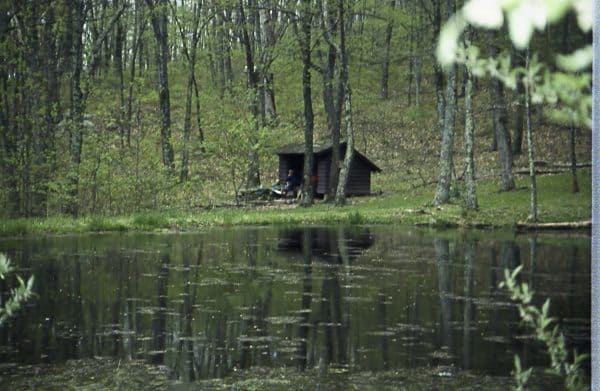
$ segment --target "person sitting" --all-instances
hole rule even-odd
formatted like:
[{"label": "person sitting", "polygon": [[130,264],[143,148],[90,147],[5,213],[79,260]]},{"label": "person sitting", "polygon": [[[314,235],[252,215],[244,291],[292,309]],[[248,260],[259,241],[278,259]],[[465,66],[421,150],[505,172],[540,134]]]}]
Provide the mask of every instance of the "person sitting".
[{"label": "person sitting", "polygon": [[283,194],[286,195],[290,193],[294,194],[297,190],[301,183],[301,182],[298,176],[294,173],[293,169],[288,170],[288,175],[286,178],[285,185],[283,189]]}]

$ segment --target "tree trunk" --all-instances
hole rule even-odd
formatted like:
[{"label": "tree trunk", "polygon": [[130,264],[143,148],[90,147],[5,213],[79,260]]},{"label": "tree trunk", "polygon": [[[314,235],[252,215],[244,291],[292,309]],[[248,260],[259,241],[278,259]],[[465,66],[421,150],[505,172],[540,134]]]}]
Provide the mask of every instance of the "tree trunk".
[{"label": "tree trunk", "polygon": [[183,143],[181,155],[181,164],[180,179],[184,181],[188,180],[189,172],[188,161],[189,163],[189,147],[191,132],[191,115],[193,95],[195,53],[191,54],[188,66],[188,75],[186,89],[186,98],[184,120],[183,139]]},{"label": "tree trunk", "polygon": [[409,49],[408,62],[407,60],[408,70],[407,80],[406,82],[408,86],[407,89],[407,105],[411,106],[413,102],[413,97],[414,63],[414,50],[415,52],[414,43],[414,26],[410,23],[409,30],[409,44],[408,42]]},{"label": "tree trunk", "polygon": [[465,65],[466,82],[465,85],[465,101],[464,105],[465,109],[465,190],[465,206],[467,209],[478,210],[478,203],[476,191],[475,176],[475,165],[473,156],[474,138],[474,127],[473,118],[472,95],[473,90],[472,75],[470,69]]},{"label": "tree trunk", "polygon": [[5,68],[7,63],[4,57],[4,53],[0,53],[0,74],[2,85],[2,105],[0,105],[0,111],[2,114],[2,121],[0,131],[2,146],[2,154],[0,161],[3,171],[2,184],[7,189],[8,213],[11,217],[19,215],[20,197],[18,190],[18,186],[15,163],[16,164],[17,145],[16,140],[10,116],[11,106],[9,102],[8,85],[8,73]]},{"label": "tree trunk", "polygon": [[343,162],[341,166],[335,200],[335,204],[339,206],[344,205],[346,201],[346,189],[352,163],[354,156],[354,141],[352,115],[351,92],[349,80],[347,52],[346,51],[345,20],[344,15],[344,1],[338,0],[338,10],[340,30],[340,60],[341,64],[340,80],[343,84],[344,88],[344,118],[346,133],[346,149]]},{"label": "tree trunk", "polygon": [[161,131],[161,140],[162,160],[165,167],[172,171],[174,168],[174,151],[170,141],[171,135],[170,96],[168,77],[168,67],[169,51],[168,44],[167,5],[167,0],[158,0],[156,4],[151,0],[145,0],[151,11],[151,20],[156,42],[156,59],[160,113]]},{"label": "tree trunk", "polygon": [[79,168],[81,161],[81,156],[83,140],[84,116],[89,89],[89,82],[101,56],[102,46],[108,35],[124,11],[124,5],[114,14],[94,43],[85,72],[83,68],[83,36],[87,9],[83,0],[75,2],[76,9],[74,22],[73,51],[72,65],[74,66],[71,78],[71,115],[69,127],[70,135],[70,148],[71,164],[69,175],[69,195],[71,199],[66,211],[73,216],[77,216],[79,212],[78,188],[79,184]]},{"label": "tree trunk", "polygon": [[81,87],[81,77],[83,69],[83,31],[86,18],[84,0],[75,1],[75,14],[73,28],[73,42],[72,59],[73,71],[71,75],[70,92],[71,96],[69,130],[69,147],[71,164],[69,172],[69,187],[68,194],[71,199],[65,210],[66,213],[73,216],[77,216],[79,211],[78,189],[79,181],[79,167],[81,160],[81,155],[84,120],[84,99]]},{"label": "tree trunk", "polygon": [[[388,92],[389,72],[389,68],[391,47],[391,43],[393,27],[393,21],[391,17],[387,24],[385,36],[384,56],[382,64],[381,92],[380,98],[384,100],[387,100],[389,96]],[[390,0],[389,5],[390,13],[394,11],[396,0]]]},{"label": "tree trunk", "polygon": [[273,81],[274,75],[270,70],[270,66],[273,60],[273,52],[276,39],[272,24],[273,20],[270,12],[272,8],[270,0],[259,0],[259,14],[261,43],[260,50],[260,65],[262,89],[262,94],[261,101],[263,102],[262,109],[266,124],[275,120],[276,116],[275,93],[274,95]]},{"label": "tree trunk", "polygon": [[415,102],[416,108],[420,106],[421,87],[422,75],[422,60],[420,55],[415,55],[414,58],[414,66],[413,64],[415,79]]},{"label": "tree trunk", "polygon": [[[437,61],[434,61],[435,84],[436,98],[436,109],[438,121],[438,128],[441,136],[443,137],[444,129],[445,104],[446,104],[443,90],[444,80],[444,75],[441,67]],[[436,40],[438,38],[441,30],[441,0],[434,0],[433,3],[434,10],[433,21],[433,35]]]},{"label": "tree trunk", "polygon": [[146,18],[142,19],[141,12],[139,11],[141,6],[141,1],[136,1],[136,11],[134,24],[133,39],[131,62],[129,65],[129,80],[127,104],[126,115],[126,122],[125,137],[126,145],[129,149],[131,145],[132,111],[133,107],[133,89],[135,81],[136,58],[140,68],[142,67],[141,56],[138,59],[138,54],[141,49],[142,41],[142,37],[146,27]]},{"label": "tree trunk", "polygon": [[335,200],[339,173],[340,152],[339,147],[340,138],[341,106],[343,96],[343,85],[341,81],[338,81],[337,96],[337,101],[334,95],[334,85],[336,69],[336,62],[338,49],[334,43],[334,40],[337,35],[337,26],[336,11],[332,1],[326,1],[326,7],[323,7],[323,2],[319,2],[320,8],[322,33],[327,43],[327,53],[326,62],[323,68],[322,74],[323,80],[323,99],[332,150],[331,162],[329,167],[328,180],[328,184],[326,194],[328,200]]},{"label": "tree trunk", "polygon": [[501,182],[501,191],[509,191],[515,189],[515,184],[512,172],[512,152],[508,133],[506,125],[507,117],[503,94],[503,87],[501,83],[497,78],[492,78],[492,93],[493,115],[494,133],[496,136],[498,155],[498,161],[500,170]]},{"label": "tree trunk", "polygon": [[[528,152],[530,179],[530,213],[528,217],[529,221],[537,222],[537,189],[535,168],[534,161],[534,148],[532,132],[531,115],[531,100],[530,91],[531,87],[528,83],[525,87],[525,101],[527,134]],[[529,46],[526,51],[526,69],[529,70],[530,50],[529,52]]]},{"label": "tree trunk", "polygon": [[243,0],[239,0],[239,11],[242,24],[242,41],[245,51],[245,59],[247,78],[247,87],[251,94],[250,111],[252,116],[254,132],[250,136],[250,147],[248,155],[247,188],[258,187],[260,183],[259,157],[253,146],[257,144],[258,121],[259,119],[259,104],[258,75],[255,68],[253,45],[248,30],[248,22],[245,15]]},{"label": "tree trunk", "polygon": [[572,182],[572,192],[575,193],[579,192],[579,188],[577,176],[577,168],[576,151],[575,146],[576,148],[575,137],[575,127],[572,121],[570,124],[570,155],[571,164]]},{"label": "tree trunk", "polygon": [[[122,23],[119,19],[117,23],[115,38],[114,59],[114,69],[119,78],[119,111],[118,109],[119,117],[118,122],[121,147],[124,147],[124,140],[126,124],[126,105],[124,91],[124,75],[123,52],[123,47],[124,35]],[[118,6],[119,1],[115,1],[115,6]]]},{"label": "tree trunk", "polygon": [[[522,80],[518,79],[516,89],[517,101],[516,101],[514,117],[514,133],[511,147],[513,155],[521,154],[522,150],[524,115],[524,88]],[[517,67],[523,66],[522,52],[515,52],[514,57],[516,58],[515,65]]]},{"label": "tree trunk", "polygon": [[201,125],[201,118],[199,90],[198,84],[195,78],[194,80],[194,90],[195,98],[196,114],[196,118],[197,126],[199,133],[199,139],[201,146],[201,151],[203,152],[205,151],[204,146],[205,137],[204,135],[204,131]]},{"label": "tree trunk", "polygon": [[303,193],[302,206],[310,206],[313,202],[313,190],[311,178],[313,173],[314,156],[313,155],[313,138],[314,116],[312,104],[312,90],[310,69],[311,65],[311,15],[310,0],[303,0],[302,4],[304,8],[301,20],[301,49],[303,66],[302,79],[304,107],[304,148],[303,187]]},{"label": "tree trunk", "polygon": [[[181,163],[180,180],[187,181],[189,174],[189,154],[191,134],[191,121],[193,94],[193,88],[198,92],[195,74],[195,68],[199,35],[198,26],[199,28],[200,15],[199,6],[194,3],[192,12],[193,16],[191,31],[187,31],[188,35],[191,32],[192,37],[188,47],[186,33],[180,21],[175,8],[171,2],[174,18],[179,30],[183,48],[184,55],[188,63],[188,75],[186,89],[186,98],[184,119],[183,142],[181,157]],[[197,113],[199,117],[199,109],[197,105]],[[198,98],[196,102],[198,105]]]},{"label": "tree trunk", "polygon": [[439,205],[447,203],[450,199],[450,193],[452,177],[453,157],[454,126],[455,114],[455,92],[457,69],[456,65],[452,65],[448,71],[447,76],[447,81],[445,103],[445,109],[443,123],[443,130],[440,151],[440,158],[438,168],[439,172],[436,193],[433,201],[434,205]]}]

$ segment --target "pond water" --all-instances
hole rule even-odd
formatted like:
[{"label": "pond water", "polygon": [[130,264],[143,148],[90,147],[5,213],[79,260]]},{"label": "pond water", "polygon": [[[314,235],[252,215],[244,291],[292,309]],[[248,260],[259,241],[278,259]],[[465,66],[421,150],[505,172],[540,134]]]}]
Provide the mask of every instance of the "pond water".
[{"label": "pond water", "polygon": [[[201,379],[224,378],[249,368],[310,370],[321,375],[349,376],[359,372],[380,373],[425,367],[441,378],[465,371],[476,375],[510,376],[514,354],[519,354],[525,366],[547,366],[546,350],[532,337],[532,331],[521,325],[517,310],[504,290],[498,287],[505,269],[523,265],[522,279],[536,292],[536,304],[551,298],[551,314],[557,317],[570,347],[582,352],[590,352],[590,237],[585,235],[515,236],[511,233],[427,230],[386,226],[353,226],[343,227],[213,229],[195,233],[163,234],[98,234],[0,240],[0,252],[6,253],[23,277],[34,273],[36,297],[0,329],[0,386],[20,384],[21,378],[78,363],[144,363],[146,370],[157,369],[169,384],[187,384]],[[0,282],[1,291],[7,294],[7,282]]]}]

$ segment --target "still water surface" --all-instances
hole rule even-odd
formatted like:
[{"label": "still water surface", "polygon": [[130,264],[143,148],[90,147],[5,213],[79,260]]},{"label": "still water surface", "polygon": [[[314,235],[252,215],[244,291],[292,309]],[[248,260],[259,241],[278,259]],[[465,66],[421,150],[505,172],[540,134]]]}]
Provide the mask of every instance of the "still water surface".
[{"label": "still water surface", "polygon": [[549,296],[552,315],[558,317],[570,347],[582,352],[590,351],[590,239],[586,236],[515,237],[511,234],[422,230],[383,226],[363,227],[257,228],[213,229],[197,233],[173,234],[99,234],[0,241],[0,252],[7,253],[22,275],[35,274],[37,297],[0,331],[0,375],[7,376],[18,367],[40,363],[61,364],[68,360],[103,357],[122,361],[139,360],[166,368],[170,378],[182,382],[225,376],[237,370],[256,366],[267,367],[325,368],[331,371],[380,371],[421,367],[440,368],[440,376],[464,369],[482,375],[509,375],[517,352],[526,365],[546,365],[545,352],[519,320],[517,310],[499,285],[505,269],[523,265],[522,280],[531,284],[539,303]]}]

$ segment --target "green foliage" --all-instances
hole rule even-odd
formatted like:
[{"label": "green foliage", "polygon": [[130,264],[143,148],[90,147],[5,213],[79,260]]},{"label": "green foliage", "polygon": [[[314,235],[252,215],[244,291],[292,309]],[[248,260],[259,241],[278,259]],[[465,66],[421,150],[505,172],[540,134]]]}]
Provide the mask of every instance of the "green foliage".
[{"label": "green foliage", "polygon": [[[11,289],[10,294],[3,307],[0,307],[0,326],[17,311],[22,305],[26,301],[33,295],[34,275],[30,276],[26,283],[19,275],[14,276],[19,284],[16,288]],[[14,268],[11,266],[10,261],[5,254],[0,253],[0,279],[5,280],[8,275],[14,272]]]},{"label": "green foliage", "polygon": [[348,223],[355,225],[359,224],[364,223],[364,219],[360,212],[358,211],[354,211],[349,213],[348,214]]},{"label": "green foliage", "polygon": [[97,216],[93,216],[88,219],[86,229],[92,232],[122,231],[125,231],[127,228],[123,223],[116,219],[112,219],[107,217]]},{"label": "green foliage", "polygon": [[514,370],[512,373],[516,383],[515,390],[517,391],[521,391],[525,390],[528,381],[532,373],[533,369],[534,368],[530,368],[524,371],[523,370],[521,364],[520,358],[517,354],[514,357]]},{"label": "green foliage", "polygon": [[167,217],[158,213],[145,213],[143,214],[135,215],[133,218],[133,226],[137,228],[143,229],[166,228],[170,225]]},{"label": "green foliage", "polygon": [[[589,355],[579,355],[574,350],[572,363],[568,361],[568,354],[564,336],[556,324],[556,319],[549,316],[550,300],[546,300],[540,309],[532,303],[534,292],[530,290],[528,284],[518,282],[517,278],[522,269],[522,265],[511,271],[505,268],[504,275],[504,281],[500,282],[500,287],[505,287],[510,292],[512,301],[516,301],[521,319],[524,324],[534,329],[537,339],[545,344],[551,362],[550,367],[550,372],[565,379],[564,383],[567,390],[585,390],[589,389],[581,372],[580,366],[583,361],[587,359]],[[515,368],[513,374],[517,384],[516,390],[523,390],[532,371],[532,367],[526,371],[522,370],[519,357],[515,355]]]},{"label": "green foliage", "polygon": [[[439,208],[428,205],[434,192],[434,186],[406,189],[392,194],[372,197],[350,198],[348,206],[336,208],[324,203],[318,203],[311,208],[300,208],[287,205],[266,207],[197,209],[192,211],[169,210],[137,213],[121,216],[99,216],[77,219],[60,217],[0,220],[0,236],[37,235],[48,233],[82,232],[91,231],[156,230],[173,229],[193,230],[206,226],[225,226],[238,225],[346,223],[357,224],[415,224],[441,227],[456,226],[488,226],[510,228],[515,226],[516,222],[525,220],[529,206],[529,194],[525,191],[502,193],[497,192],[498,184],[494,181],[481,181],[478,186],[478,196],[480,211],[476,213],[466,213],[460,204],[448,205]],[[589,170],[581,170],[579,176],[581,189],[580,193],[570,193],[570,174],[543,176],[539,178],[540,199],[539,206],[544,212],[543,222],[578,221],[591,219],[591,174]],[[527,178],[517,178],[517,187],[524,188]]]},{"label": "green foliage", "polygon": [[509,32],[511,40],[518,49],[525,49],[528,45],[535,29],[542,32],[547,25],[558,21],[571,9],[575,11],[580,29],[585,32],[590,32],[592,25],[592,0],[560,0],[542,1],[520,0],[498,1],[476,0],[470,0],[464,6],[444,27],[441,33],[437,52],[439,61],[446,66],[455,61],[459,38],[468,23],[478,28],[498,29],[503,26],[505,13],[508,22]]},{"label": "green foliage", "polygon": [[[75,204],[80,216],[97,216],[89,230],[121,229],[99,218],[150,213],[193,212],[206,207],[231,204],[239,190],[245,186],[246,161],[250,151],[258,152],[263,186],[276,180],[277,157],[272,151],[283,144],[303,141],[301,66],[295,30],[282,18],[273,25],[280,36],[272,50],[272,71],[277,107],[277,122],[262,129],[249,119],[249,103],[256,97],[248,92],[243,50],[237,45],[230,46],[240,30],[236,22],[237,2],[228,0],[200,10],[203,42],[199,48],[196,72],[200,101],[199,125],[193,104],[191,140],[183,140],[183,128],[188,66],[182,50],[183,41],[172,18],[169,24],[169,46],[174,48],[169,64],[169,89],[171,104],[171,140],[175,153],[175,167],[173,171],[162,168],[160,145],[160,120],[157,108],[156,75],[153,55],[155,42],[146,7],[127,7],[122,20],[127,50],[132,50],[136,23],[146,22],[141,54],[134,64],[129,56],[123,56],[125,107],[132,87],[132,119],[128,124],[120,94],[120,76],[114,59],[116,36],[114,29],[101,49],[100,63],[90,79],[80,164],[72,163],[69,121],[71,58],[64,48],[48,56],[43,46],[73,30],[72,21],[59,16],[54,23],[43,15],[65,15],[65,2],[51,2],[39,7],[21,7],[0,42],[8,60],[0,66],[0,75],[10,75],[0,89],[4,105],[0,110],[10,126],[0,129],[5,140],[0,158],[0,213],[4,219],[15,216],[52,216],[45,228],[18,221],[3,225],[2,232],[25,233],[87,230],[87,223],[75,223],[59,217]],[[389,1],[370,0],[347,2],[348,15],[356,14],[348,24],[347,40],[357,148],[384,169],[372,178],[373,189],[421,200],[414,188],[430,184],[435,170],[438,138],[435,114],[435,96],[430,54],[435,41],[428,19],[429,10],[417,2],[399,2],[392,8]],[[556,58],[566,77],[551,72],[552,85],[558,85],[557,91],[546,90],[542,82],[551,66],[538,68],[530,74],[540,92],[533,96],[553,105],[552,116],[563,124],[590,114],[589,79],[569,74],[587,62],[590,52],[588,48]],[[313,95],[315,114],[315,142],[327,142],[329,135],[322,103],[323,82],[317,69],[325,64],[327,45],[322,36],[320,14],[313,15]],[[116,10],[114,5],[100,12],[101,3],[92,1],[87,12],[98,11],[85,29],[84,49],[89,55],[94,39],[93,29],[100,30]],[[385,52],[385,31],[390,24],[393,28],[390,58],[389,100],[380,101],[381,59]],[[484,75],[493,71],[508,83],[526,75],[511,68],[510,61],[482,64]],[[177,14],[185,31],[191,35],[192,3],[185,2],[168,10]],[[420,105],[410,104],[406,96],[411,90],[414,103],[416,58],[421,61]],[[175,174],[181,169],[180,152],[189,150],[189,180],[180,182]],[[226,58],[231,60],[232,78],[221,88],[219,70]],[[488,112],[479,110],[478,131],[487,137]],[[46,89],[53,73],[44,70],[59,69],[55,96]],[[480,178],[489,177],[490,168],[477,165]],[[407,204],[402,198],[392,198],[399,209]],[[475,99],[486,103],[486,92],[482,90]],[[131,143],[127,145],[124,134],[130,125]],[[31,44],[38,41],[40,53],[32,53]],[[25,36],[15,23],[24,19]],[[205,144],[201,144],[198,125],[202,127]],[[487,155],[479,144],[477,158]],[[552,211],[549,220],[565,213]],[[135,65],[135,73],[130,81],[130,66]],[[71,182],[77,177],[77,192]],[[557,29],[548,32],[553,40]],[[276,7],[291,5],[281,1]],[[263,50],[256,41],[258,54]],[[57,36],[45,36],[50,30]],[[21,110],[3,110],[4,106]],[[585,148],[583,160],[590,154]],[[391,199],[382,200],[391,207]],[[221,32],[226,42],[219,42]]]},{"label": "green foliage", "polygon": [[[510,37],[514,45],[520,50],[528,47],[534,29],[542,31],[548,24],[558,21],[571,9],[575,11],[580,29],[588,33],[591,29],[592,0],[559,0],[534,2],[527,0],[516,0],[501,2],[492,2],[484,0],[471,0],[449,20],[442,30],[437,50],[437,58],[445,67],[455,62],[467,65],[475,76],[481,77],[487,74],[502,81],[506,87],[515,90],[519,80],[530,88],[532,102],[537,104],[546,103],[554,107],[550,111],[551,118],[570,121],[591,128],[591,75],[589,71],[592,61],[592,46],[588,45],[569,54],[557,56],[556,62],[561,71],[542,63],[534,54],[529,68],[521,67],[511,67],[511,58],[505,54],[497,58],[480,58],[479,48],[469,44],[466,48],[459,45],[459,39],[465,29],[469,24],[477,27],[497,29],[503,26],[505,12],[508,21]],[[559,103],[559,109],[554,108]]]}]

